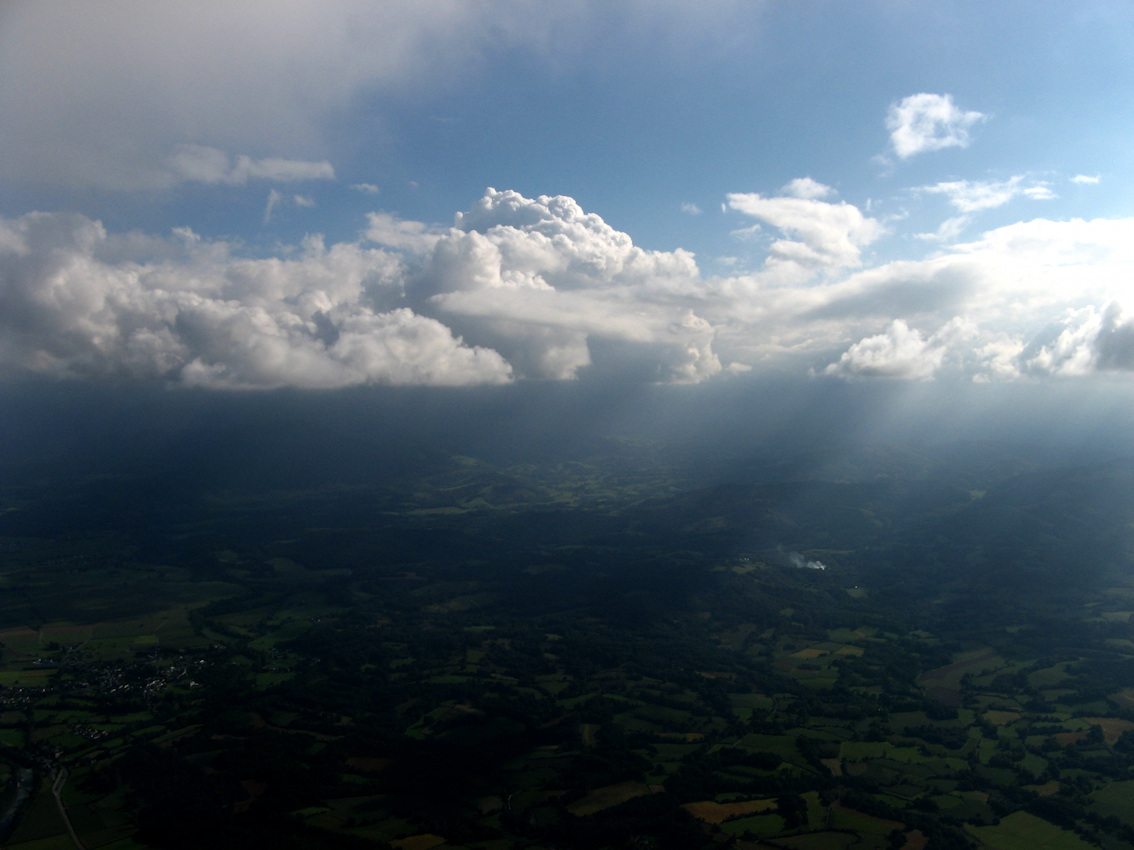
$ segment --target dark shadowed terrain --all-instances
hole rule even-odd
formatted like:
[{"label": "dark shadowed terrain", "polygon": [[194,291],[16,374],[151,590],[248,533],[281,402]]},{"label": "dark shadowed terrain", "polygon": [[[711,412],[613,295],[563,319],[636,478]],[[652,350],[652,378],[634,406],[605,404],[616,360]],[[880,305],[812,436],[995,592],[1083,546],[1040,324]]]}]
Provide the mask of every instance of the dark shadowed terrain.
[{"label": "dark shadowed terrain", "polygon": [[1134,692],[1134,460],[1120,387],[1085,404],[1020,390],[1016,408],[983,408],[980,388],[919,390],[817,384],[805,393],[758,382],[727,387],[611,390],[520,385],[494,394],[433,391],[227,395],[63,387],[7,390],[0,429],[0,742],[8,847],[66,846],[67,832],[52,786],[86,847],[906,847],[1131,847],[1134,836]]}]

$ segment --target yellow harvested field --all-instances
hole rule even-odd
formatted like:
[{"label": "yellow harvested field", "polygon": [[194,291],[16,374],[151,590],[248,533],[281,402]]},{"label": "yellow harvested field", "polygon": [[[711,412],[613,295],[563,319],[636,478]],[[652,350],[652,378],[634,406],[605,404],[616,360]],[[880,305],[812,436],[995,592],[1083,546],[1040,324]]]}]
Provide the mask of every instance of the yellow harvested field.
[{"label": "yellow harvested field", "polygon": [[366,772],[373,772],[382,770],[390,764],[391,760],[387,758],[371,757],[351,757],[346,761],[349,767]]},{"label": "yellow harvested field", "polygon": [[677,741],[687,743],[695,743],[704,740],[705,736],[704,733],[686,732],[687,733],[675,732],[660,732],[655,734],[659,740],[668,741]]},{"label": "yellow harvested field", "polygon": [[596,734],[600,724],[582,723],[580,726],[581,740],[583,747],[588,748],[593,747],[596,742]]},{"label": "yellow harvested field", "polygon": [[1134,723],[1128,720],[1117,718],[1109,718],[1089,717],[1083,719],[1088,723],[1094,726],[1099,726],[1102,728],[1105,742],[1110,745],[1115,744],[1119,739],[1123,733],[1134,728]]},{"label": "yellow harvested field", "polygon": [[1109,699],[1117,704],[1120,708],[1127,709],[1134,709],[1134,688],[1127,688],[1109,696]]},{"label": "yellow harvested field", "polygon": [[1018,721],[1021,717],[1020,713],[1014,711],[998,710],[990,710],[981,715],[984,719],[996,726],[1001,726]]},{"label": "yellow harvested field", "polygon": [[815,647],[809,647],[792,653],[791,657],[805,659],[815,659],[829,654],[829,651]]},{"label": "yellow harvested field", "polygon": [[742,801],[724,804],[711,801],[705,801],[686,804],[682,807],[698,819],[711,824],[720,824],[732,818],[746,816],[763,812],[773,811],[778,808],[775,799],[760,799],[758,800]]},{"label": "yellow harvested field", "polygon": [[906,828],[904,823],[867,814],[846,806],[839,802],[834,802],[829,809],[833,816],[833,825],[838,826],[840,819],[857,824],[854,831],[860,831],[863,823],[875,824],[878,828],[887,832]]},{"label": "yellow harvested field", "polygon": [[1134,729],[1134,725],[1131,721],[1120,719],[1120,717],[1084,717],[1082,718],[1093,726],[1102,726],[1102,739],[1109,743],[1117,743],[1119,738],[1123,738],[1123,733]]},{"label": "yellow harvested field", "polygon": [[422,834],[397,840],[390,841],[390,846],[396,848],[396,850],[428,850],[446,843],[446,839],[440,836],[433,834]]},{"label": "yellow harvested field", "polygon": [[585,797],[567,806],[567,810],[575,816],[586,816],[620,804],[636,797],[652,793],[649,787],[644,783],[633,781],[628,781],[596,789]]}]

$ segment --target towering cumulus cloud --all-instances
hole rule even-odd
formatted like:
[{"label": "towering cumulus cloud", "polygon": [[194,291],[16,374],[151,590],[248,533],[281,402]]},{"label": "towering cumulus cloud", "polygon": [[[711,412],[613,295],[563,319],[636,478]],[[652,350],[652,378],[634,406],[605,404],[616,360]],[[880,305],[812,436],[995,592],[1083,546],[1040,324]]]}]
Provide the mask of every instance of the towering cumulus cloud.
[{"label": "towering cumulus cloud", "polygon": [[834,191],[810,179],[785,185],[783,196],[729,194],[731,210],[759,221],[740,236],[766,242],[766,258],[755,272],[705,277],[688,251],[648,251],[567,196],[533,198],[491,188],[446,228],[372,212],[359,240],[327,245],[315,235],[268,258],[240,256],[237,246],[180,229],[165,237],[108,233],[100,223],[78,214],[34,213],[0,222],[0,372],[73,378],[108,377],[232,389],[341,387],[361,384],[458,385],[597,378],[626,381],[688,383],[765,366],[832,378],[930,380],[945,374],[982,381],[1134,371],[1134,323],[1125,312],[1134,260],[1134,220],[1029,221],[987,231],[980,239],[941,250],[924,259],[872,264],[867,249],[885,234],[885,225],[845,201],[820,200]]},{"label": "towering cumulus cloud", "polygon": [[30,371],[60,376],[125,376],[223,388],[334,387],[368,383],[451,385],[508,382],[516,377],[571,378],[589,364],[616,374],[661,381],[695,381],[719,371],[710,324],[666,295],[698,274],[691,254],[646,252],[566,197],[527,199],[515,193],[492,191],[445,231],[375,213],[366,240],[382,247],[346,242],[327,248],[319,238],[309,238],[296,255],[269,259],[236,258],[227,243],[205,242],[189,231],[178,231],[173,239],[109,235],[99,223],[78,215],[32,214],[0,224],[0,363],[7,371]]},{"label": "towering cumulus cloud", "polygon": [[455,227],[436,241],[415,273],[413,291],[424,297],[419,309],[442,317],[470,339],[481,340],[503,353],[524,376],[561,379],[575,377],[581,368],[594,364],[598,369],[653,380],[696,381],[721,371],[721,364],[712,351],[713,328],[676,298],[699,276],[693,256],[687,252],[648,252],[634,246],[629,236],[610,227],[597,215],[585,213],[572,199],[563,196],[527,199],[515,192],[490,190],[469,212],[458,215]]}]

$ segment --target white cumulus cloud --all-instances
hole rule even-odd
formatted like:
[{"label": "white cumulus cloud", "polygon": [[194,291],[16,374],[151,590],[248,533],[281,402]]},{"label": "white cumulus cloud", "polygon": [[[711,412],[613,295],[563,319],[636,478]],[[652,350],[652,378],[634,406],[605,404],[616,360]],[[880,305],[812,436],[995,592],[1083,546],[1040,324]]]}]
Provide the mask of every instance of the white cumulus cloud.
[{"label": "white cumulus cloud", "polygon": [[[564,197],[525,198],[517,193],[490,191],[450,228],[432,228],[383,213],[371,213],[363,240],[327,246],[316,236],[274,258],[252,259],[235,256],[232,246],[179,229],[169,238],[108,234],[100,224],[80,215],[32,214],[0,222],[0,373],[31,372],[63,378],[120,377],[233,389],[337,387],[371,383],[446,385],[506,382],[520,377],[572,379],[584,370],[629,380],[697,382],[722,371],[713,347],[715,327],[695,311],[687,298],[700,276],[688,252],[648,252],[633,245],[631,239]],[[305,200],[272,189],[265,213]]]},{"label": "white cumulus cloud", "polygon": [[794,178],[780,190],[785,194],[796,198],[813,199],[819,199],[831,196],[834,192],[833,188],[814,180],[810,177]]},{"label": "white cumulus cloud", "polygon": [[458,215],[453,230],[438,239],[414,277],[413,290],[429,298],[422,310],[432,310],[466,336],[503,352],[523,376],[547,378],[574,378],[585,368],[665,381],[699,380],[720,372],[722,366],[712,350],[713,327],[693,313],[685,297],[697,288],[700,275],[692,255],[685,251],[653,252],[636,247],[628,235],[610,227],[599,216],[584,211],[573,199],[563,196],[526,198],[516,192],[490,189],[469,211]]},{"label": "white cumulus cloud", "polygon": [[889,107],[885,126],[889,130],[892,149],[899,158],[906,159],[917,154],[952,147],[967,147],[970,142],[969,131],[975,124],[987,120],[987,116],[979,112],[962,110],[954,104],[952,96],[948,94],[919,93],[904,98]]},{"label": "white cumulus cloud", "polygon": [[1091,307],[1070,311],[1059,321],[1048,326],[1022,350],[1018,358],[1020,371],[1031,375],[1082,376],[1097,372],[1134,372],[1134,318],[1127,313],[1118,301],[1111,303],[1101,310]]},{"label": "white cumulus cloud", "polygon": [[912,379],[930,378],[940,366],[946,350],[931,339],[925,339],[919,331],[911,328],[902,319],[895,319],[884,332],[865,338],[851,346],[840,358],[838,362],[831,364],[824,370],[824,374],[845,377],[878,377]]},{"label": "white cumulus cloud", "polygon": [[296,259],[235,259],[223,244],[207,243],[184,231],[162,245],[146,243],[147,254],[161,246],[161,259],[129,257],[129,246],[109,236],[100,224],[78,215],[31,214],[0,223],[0,369],[6,372],[32,372],[64,378],[112,377],[159,380],[232,389],[287,387],[322,388],[371,383],[443,385],[510,381],[512,369],[496,352],[462,343],[445,325],[403,307],[382,309],[398,285],[400,266],[395,256],[342,243],[327,250],[318,239],[309,240]]},{"label": "white cumulus cloud", "polygon": [[1115,302],[1107,307],[1100,319],[1098,332],[1094,340],[1095,358],[1096,367],[1102,370],[1113,370],[1134,371],[1134,316],[1127,314],[1119,303]]},{"label": "white cumulus cloud", "polygon": [[[567,196],[526,196],[491,188],[446,228],[372,212],[359,239],[327,245],[315,235],[270,257],[241,257],[240,247],[177,227],[169,236],[109,232],[98,222],[77,214],[35,213],[0,221],[0,373],[152,380],[223,388],[336,387],[370,383],[473,384],[529,379],[582,380],[594,377],[656,382],[694,382],[766,367],[844,378],[924,380],[945,375],[981,380],[1064,378],[1134,371],[1134,320],[1124,309],[1134,302],[1134,219],[1035,220],[990,230],[974,241],[949,246],[929,256],[862,268],[861,246],[876,238],[880,225],[849,204],[795,197],[729,196],[730,205],[784,234],[767,245],[768,260],[760,270],[704,275],[689,251],[648,251]],[[272,189],[268,199],[295,208],[304,199]]]},{"label": "white cumulus cloud", "polygon": [[823,370],[824,374],[851,377],[880,376],[926,378],[949,371],[978,380],[1006,380],[1024,376],[1084,377],[1102,371],[1130,371],[1132,363],[1127,347],[1132,325],[1119,306],[1131,298],[1130,282],[1134,266],[1134,219],[1075,220],[1060,222],[1038,219],[991,230],[976,241],[956,246],[928,260],[889,264],[859,273],[816,294],[824,309],[842,317],[841,327],[850,329],[854,313],[876,326]]},{"label": "white cumulus cloud", "polygon": [[[884,226],[875,219],[864,216],[858,208],[845,202],[832,203],[809,197],[765,197],[755,193],[732,193],[727,196],[729,207],[774,227],[790,237],[774,241],[770,247],[768,262],[786,264],[804,269],[824,268],[833,270],[860,264],[861,248],[867,246],[884,233]],[[814,187],[805,182],[804,190],[814,195]]]}]

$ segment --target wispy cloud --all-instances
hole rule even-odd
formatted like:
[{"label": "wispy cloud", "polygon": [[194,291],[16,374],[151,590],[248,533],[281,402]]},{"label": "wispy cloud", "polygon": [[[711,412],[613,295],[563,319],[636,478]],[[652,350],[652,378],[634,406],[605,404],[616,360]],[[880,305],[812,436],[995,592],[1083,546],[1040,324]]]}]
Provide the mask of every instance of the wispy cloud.
[{"label": "wispy cloud", "polygon": [[374,212],[367,215],[368,225],[364,235],[370,241],[388,248],[408,250],[419,253],[423,253],[433,248],[443,233],[431,229],[421,222],[402,219],[387,212]]},{"label": "wispy cloud", "polygon": [[277,182],[289,182],[313,180],[334,180],[335,174],[332,165],[325,161],[315,162],[271,157],[256,159],[243,155],[237,156],[234,161],[222,150],[208,146],[184,144],[177,147],[167,160],[168,171],[175,180],[236,185],[242,185],[251,180],[263,180]]},{"label": "wispy cloud", "polygon": [[933,241],[949,241],[957,239],[972,222],[976,213],[1004,206],[1016,198],[1023,197],[1032,200],[1054,200],[1057,196],[1046,181],[1027,182],[1025,175],[1017,175],[1003,181],[949,181],[920,187],[914,191],[946,196],[951,206],[963,214],[946,219],[935,232],[915,234],[919,239]]},{"label": "wispy cloud", "polygon": [[816,559],[808,559],[798,552],[792,551],[789,555],[789,560],[792,566],[798,569],[826,570],[826,565],[822,562]]},{"label": "wispy cloud", "polygon": [[267,199],[263,218],[263,222],[266,226],[270,222],[273,214],[283,198],[282,193],[275,189],[270,189]]},{"label": "wispy cloud", "polygon": [[945,219],[939,226],[936,231],[917,233],[914,237],[920,240],[930,242],[949,242],[957,240],[968,226],[972,223],[972,216],[968,215],[956,216]]},{"label": "wispy cloud", "polygon": [[1025,197],[1034,200],[1049,200],[1057,197],[1046,182],[1040,181],[1026,182],[1026,176],[1018,175],[1003,181],[951,181],[920,187],[919,191],[945,195],[953,207],[964,213],[972,213],[1004,206],[1016,197]]},{"label": "wispy cloud", "polygon": [[315,200],[309,196],[296,194],[289,197],[274,188],[269,191],[265,207],[263,222],[266,226],[270,222],[276,210],[289,203],[299,208],[313,208],[317,205]]}]

